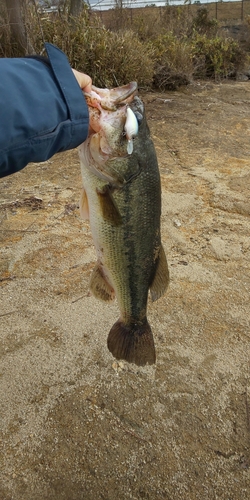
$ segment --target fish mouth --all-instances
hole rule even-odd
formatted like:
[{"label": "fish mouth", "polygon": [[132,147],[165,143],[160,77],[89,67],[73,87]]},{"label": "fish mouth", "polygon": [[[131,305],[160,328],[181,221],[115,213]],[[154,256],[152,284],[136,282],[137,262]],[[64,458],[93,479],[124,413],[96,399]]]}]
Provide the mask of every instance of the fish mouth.
[{"label": "fish mouth", "polygon": [[101,108],[108,111],[115,111],[118,107],[123,105],[128,104],[133,101],[138,89],[137,82],[131,82],[128,84],[123,86],[117,87],[110,89],[103,89],[93,86],[92,87],[92,91],[89,93],[84,93],[85,98],[88,106],[100,109]]},{"label": "fish mouth", "polygon": [[[119,175],[113,166],[116,161],[123,160],[133,153],[133,139],[138,131],[138,124],[135,116],[129,106],[134,99],[137,93],[137,82],[131,82],[126,85],[110,89],[101,89],[93,86],[90,93],[85,93],[85,96],[89,111],[89,125],[88,144],[91,160],[89,167],[99,178],[105,181],[122,185],[124,181],[123,177]],[[109,169],[105,169],[105,164],[110,161]]]}]

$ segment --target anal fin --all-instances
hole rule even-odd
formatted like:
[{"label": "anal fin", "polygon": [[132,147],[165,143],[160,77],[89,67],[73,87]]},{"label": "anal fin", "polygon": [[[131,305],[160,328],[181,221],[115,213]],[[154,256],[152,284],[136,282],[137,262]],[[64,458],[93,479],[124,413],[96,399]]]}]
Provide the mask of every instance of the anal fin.
[{"label": "anal fin", "polygon": [[150,293],[152,301],[154,301],[160,298],[165,292],[168,286],[169,282],[169,273],[167,261],[166,257],[165,252],[162,245],[161,244],[159,251],[157,262],[155,275],[150,287]]},{"label": "anal fin", "polygon": [[114,290],[107,280],[103,271],[99,264],[96,264],[96,265],[93,270],[92,273],[89,286],[91,291],[95,297],[101,300],[105,301],[109,301],[114,300],[115,296]]}]

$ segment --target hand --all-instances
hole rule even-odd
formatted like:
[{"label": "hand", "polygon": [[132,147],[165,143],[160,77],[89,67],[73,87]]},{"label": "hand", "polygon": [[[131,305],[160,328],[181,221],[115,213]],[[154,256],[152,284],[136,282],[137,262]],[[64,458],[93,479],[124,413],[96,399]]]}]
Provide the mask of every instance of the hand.
[{"label": "hand", "polygon": [[91,77],[74,69],[72,69],[73,72],[81,88],[84,92],[90,93],[92,88],[92,81]]}]

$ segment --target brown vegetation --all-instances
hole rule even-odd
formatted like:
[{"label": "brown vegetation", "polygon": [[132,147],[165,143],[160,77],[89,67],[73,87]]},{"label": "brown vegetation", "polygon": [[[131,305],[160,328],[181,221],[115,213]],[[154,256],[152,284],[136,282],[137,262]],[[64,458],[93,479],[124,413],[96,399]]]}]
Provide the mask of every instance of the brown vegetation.
[{"label": "brown vegetation", "polygon": [[[162,90],[167,88],[172,89],[190,82],[195,78],[222,78],[235,77],[242,72],[248,62],[249,36],[248,18],[245,23],[244,43],[230,36],[227,30],[223,29],[218,20],[223,5],[216,5],[216,19],[212,14],[212,6],[203,7],[195,5],[187,5],[176,7],[133,9],[116,8],[102,13],[95,13],[85,6],[77,17],[72,17],[72,2],[64,3],[64,8],[52,14],[38,12],[35,2],[23,2],[22,16],[18,23],[23,25],[19,31],[25,35],[25,47],[22,41],[18,53],[18,44],[13,43],[13,33],[12,26],[8,24],[7,10],[2,10],[1,14],[5,28],[0,36],[0,54],[4,56],[23,55],[28,52],[42,53],[45,40],[55,44],[67,53],[71,65],[90,74],[97,86],[116,86],[131,80],[136,80],[141,88],[157,87]],[[231,1],[231,18],[237,12],[234,5]],[[229,16],[227,4],[223,3],[224,15]],[[244,3],[244,13],[247,9],[248,3]]]},{"label": "brown vegetation", "polygon": [[98,11],[98,14],[103,24],[110,29],[116,29],[119,21],[121,28],[121,24],[126,18],[126,22],[135,23],[137,18],[143,18],[147,24],[153,25],[160,22],[164,21],[167,12],[169,18],[176,18],[176,12],[182,12],[185,18],[196,16],[202,5],[207,11],[210,19],[215,19],[223,23],[226,22],[239,22],[247,19],[250,14],[250,0],[240,1],[216,2],[199,4],[195,3],[186,3],[185,5],[177,6],[153,7],[151,6],[143,8],[130,8],[122,9],[122,13],[117,21],[116,9],[113,9],[105,11]]}]

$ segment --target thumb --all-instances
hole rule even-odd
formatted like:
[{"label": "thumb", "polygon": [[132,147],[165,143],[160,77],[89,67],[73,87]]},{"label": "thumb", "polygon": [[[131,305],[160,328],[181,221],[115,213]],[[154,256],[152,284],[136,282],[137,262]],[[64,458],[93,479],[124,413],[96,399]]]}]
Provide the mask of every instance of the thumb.
[{"label": "thumb", "polygon": [[81,88],[84,92],[90,93],[92,88],[92,81],[91,77],[74,69],[72,69],[73,72]]}]

